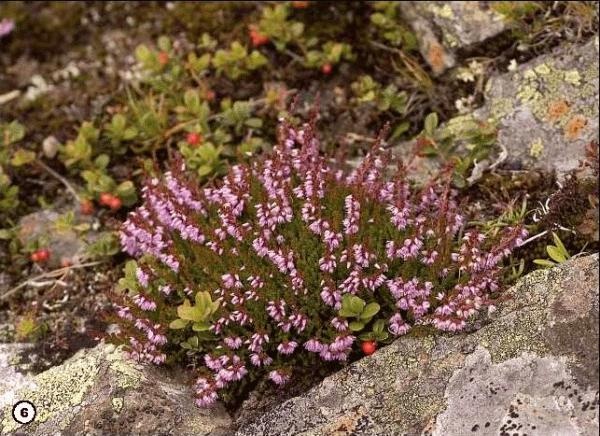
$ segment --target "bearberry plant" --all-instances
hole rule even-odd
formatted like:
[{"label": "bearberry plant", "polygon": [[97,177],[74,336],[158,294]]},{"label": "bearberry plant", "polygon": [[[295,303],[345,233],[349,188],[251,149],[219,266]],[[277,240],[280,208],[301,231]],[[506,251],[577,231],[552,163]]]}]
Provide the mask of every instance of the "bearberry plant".
[{"label": "bearberry plant", "polygon": [[221,394],[235,395],[239,387],[264,375],[279,386],[289,381],[297,367],[318,362],[346,361],[354,351],[375,352],[377,342],[385,343],[421,324],[446,332],[462,331],[481,310],[492,308],[499,286],[502,259],[521,243],[527,232],[520,226],[508,227],[491,242],[476,228],[469,227],[460,212],[449,170],[420,187],[411,183],[401,162],[394,166],[381,137],[359,167],[348,173],[321,156],[313,122],[296,127],[284,121],[279,128],[279,142],[262,161],[233,166],[224,180],[202,189],[179,160],[162,178],[151,178],[143,189],[143,204],[129,215],[121,230],[122,249],[138,259],[129,263],[120,287],[127,290],[117,308],[123,338],[128,337],[128,353],[136,360],[157,363],[180,360],[198,369],[195,391],[198,406],[212,405]]}]

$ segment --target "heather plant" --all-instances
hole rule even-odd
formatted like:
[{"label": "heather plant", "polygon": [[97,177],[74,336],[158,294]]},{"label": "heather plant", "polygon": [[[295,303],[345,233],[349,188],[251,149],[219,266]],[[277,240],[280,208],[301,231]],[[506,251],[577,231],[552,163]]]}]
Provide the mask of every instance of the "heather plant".
[{"label": "heather plant", "polygon": [[279,143],[263,161],[233,166],[223,181],[201,188],[195,178],[186,175],[184,162],[179,161],[161,178],[151,178],[143,189],[143,204],[129,215],[120,234],[122,248],[138,261],[128,263],[117,310],[130,357],[139,361],[157,363],[180,360],[197,368],[198,374],[194,389],[199,407],[213,404],[220,394],[236,395],[244,384],[265,376],[278,386],[291,379],[295,368],[320,362],[345,362],[361,344],[366,355],[375,350],[374,341],[385,342],[409,332],[416,325],[426,325],[444,332],[464,331],[470,319],[483,310],[492,309],[500,283],[501,262],[527,235],[522,226],[507,227],[490,242],[479,229],[469,228],[460,212],[448,169],[422,187],[411,184],[401,161],[393,174],[385,174],[392,161],[381,136],[360,166],[348,174],[321,156],[313,122],[296,127],[284,121],[279,128]]}]

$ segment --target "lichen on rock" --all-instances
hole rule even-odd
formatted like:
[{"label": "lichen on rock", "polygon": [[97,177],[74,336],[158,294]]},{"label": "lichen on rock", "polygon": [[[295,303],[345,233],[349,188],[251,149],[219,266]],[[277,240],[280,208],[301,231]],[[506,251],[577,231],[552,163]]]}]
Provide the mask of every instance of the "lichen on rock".
[{"label": "lichen on rock", "polygon": [[28,400],[36,406],[36,419],[25,428],[12,419],[12,404],[5,405],[0,411],[2,419],[0,430],[3,434],[15,434],[26,429],[29,435],[55,435],[57,430],[65,434],[168,434],[174,433],[207,435],[216,434],[230,425],[230,418],[222,407],[217,407],[209,412],[198,410],[195,406],[186,380],[181,380],[164,370],[140,365],[126,359],[121,349],[112,345],[100,344],[95,348],[82,350],[66,362],[33,377],[31,386],[16,390],[11,397],[16,400]]},{"label": "lichen on rock", "polygon": [[526,276],[505,294],[505,300],[477,332],[454,336],[435,336],[405,337],[333,375],[305,394],[287,401],[250,423],[239,423],[238,436],[294,434],[311,435],[389,435],[404,434],[461,435],[467,434],[490,435],[520,431],[532,434],[571,434],[592,435],[598,433],[598,254],[574,260],[551,270],[540,270]]}]

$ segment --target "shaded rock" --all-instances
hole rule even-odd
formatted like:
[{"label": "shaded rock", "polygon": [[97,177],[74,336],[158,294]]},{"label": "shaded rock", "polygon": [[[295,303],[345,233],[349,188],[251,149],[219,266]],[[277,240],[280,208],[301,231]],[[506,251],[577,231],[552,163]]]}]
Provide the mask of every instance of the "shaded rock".
[{"label": "shaded rock", "polygon": [[154,367],[141,366],[125,359],[120,349],[110,345],[100,344],[96,348],[83,350],[63,364],[52,368],[32,378],[30,386],[6,393],[14,400],[28,400],[36,406],[37,416],[32,423],[22,426],[12,419],[12,403],[0,408],[0,434],[51,435],[84,435],[125,434],[132,435],[161,434],[182,434],[213,435],[220,434],[230,423],[230,418],[221,406],[210,410],[199,410],[194,404],[189,384],[167,375],[165,371]]},{"label": "shaded rock", "polygon": [[[466,48],[482,42],[503,32],[506,28],[506,24],[501,15],[490,8],[490,2],[482,1],[455,1],[445,2],[441,1],[425,2],[411,1],[407,2],[400,2],[401,11],[410,24],[417,37],[421,53],[436,75],[455,65],[454,50]],[[441,34],[441,41],[435,36]]]},{"label": "shaded rock", "polygon": [[472,114],[461,116],[449,121],[443,128],[460,138],[462,132],[473,128],[474,124],[481,122],[494,123],[498,129],[498,144],[508,152],[508,160],[513,166],[557,171],[559,178],[579,165],[579,161],[584,158],[585,145],[594,139],[598,139],[599,90],[598,79],[598,37],[584,44],[562,46],[550,54],[542,56],[520,66],[514,71],[491,78],[486,85],[485,104]]},{"label": "shaded rock", "polygon": [[474,333],[451,336],[427,335],[405,337],[336,373],[305,394],[287,401],[238,431],[237,436],[270,435],[415,435],[422,434],[455,436],[512,434],[595,435],[598,430],[598,255],[576,259],[555,269],[535,271],[505,293],[507,298],[481,329]]}]

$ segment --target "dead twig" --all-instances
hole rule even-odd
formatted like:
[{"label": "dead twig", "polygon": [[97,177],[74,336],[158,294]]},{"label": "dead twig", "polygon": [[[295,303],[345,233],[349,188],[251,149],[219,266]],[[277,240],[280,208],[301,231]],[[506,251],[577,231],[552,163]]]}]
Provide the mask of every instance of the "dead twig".
[{"label": "dead twig", "polygon": [[35,162],[43,169],[55,178],[60,181],[73,196],[77,202],[81,201],[79,196],[76,191],[70,183],[63,177],[39,159]]},{"label": "dead twig", "polygon": [[[63,267],[51,271],[45,272],[34,277],[28,279],[16,286],[10,289],[0,296],[0,301],[4,301],[19,290],[26,286],[31,285],[35,286],[40,284],[39,280],[59,277],[64,276],[68,272],[73,269],[79,269],[97,265],[103,263],[103,261],[95,261]],[[51,284],[55,281],[51,281],[49,282],[43,282],[43,284]]]}]

